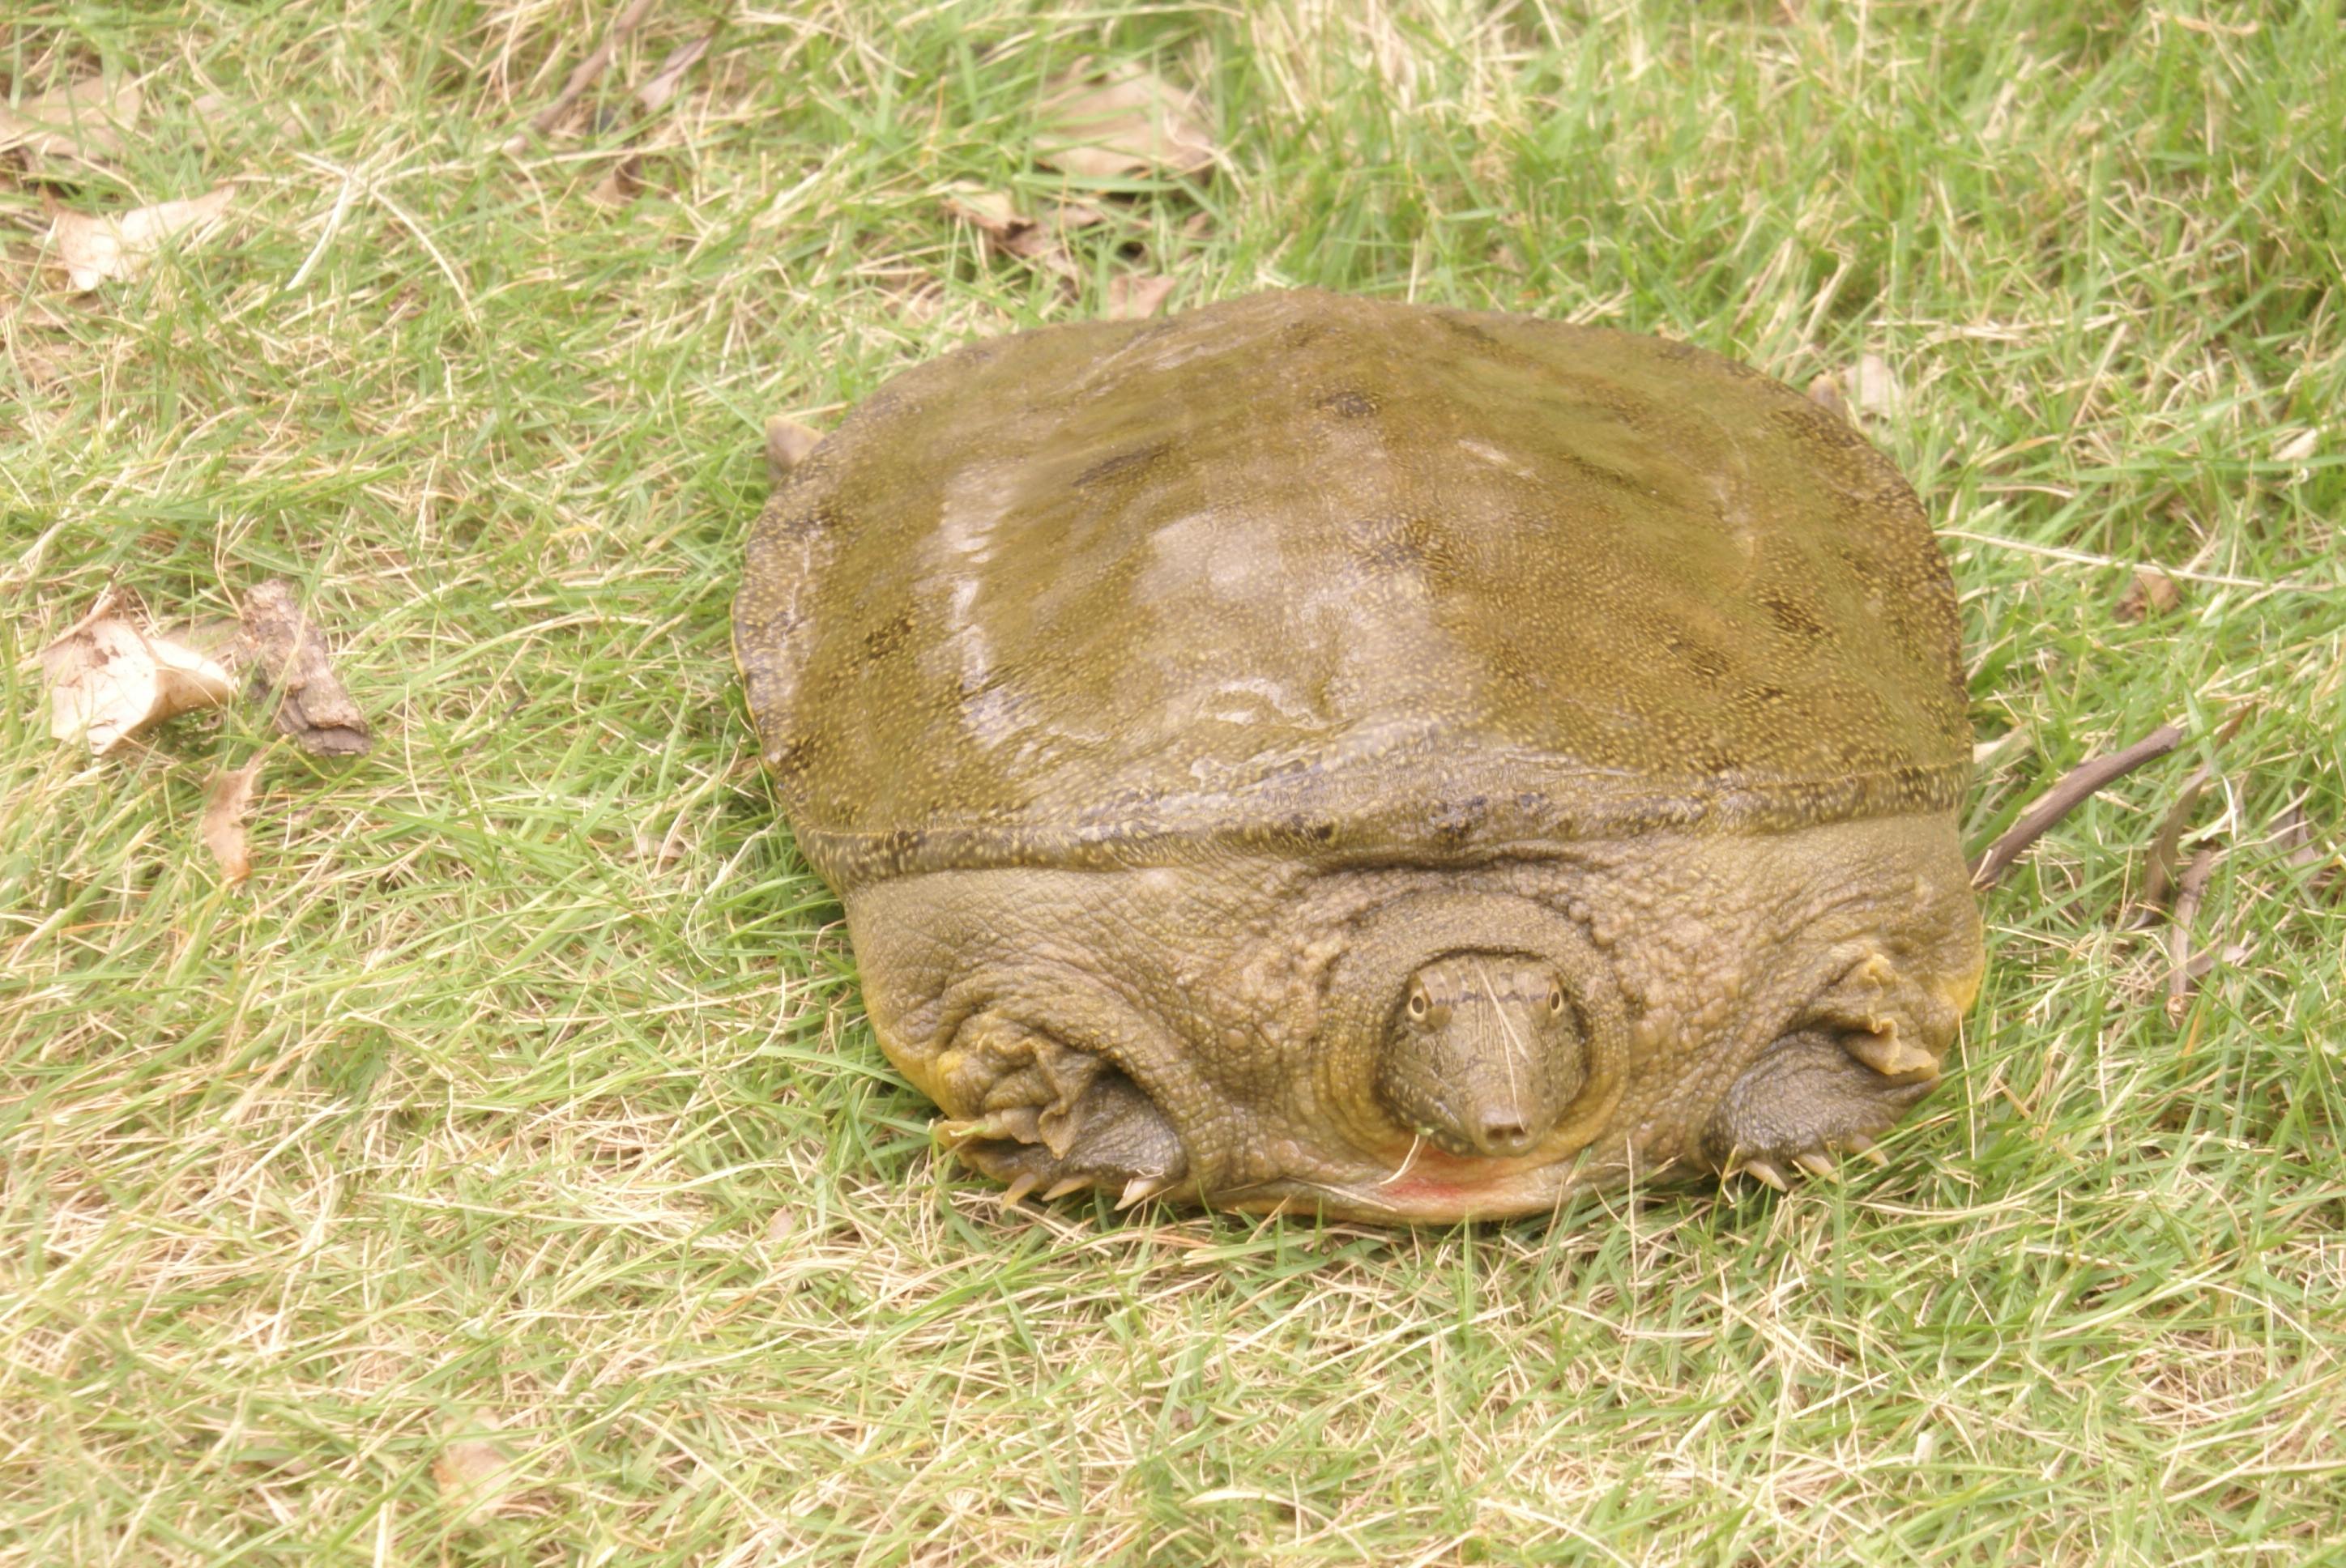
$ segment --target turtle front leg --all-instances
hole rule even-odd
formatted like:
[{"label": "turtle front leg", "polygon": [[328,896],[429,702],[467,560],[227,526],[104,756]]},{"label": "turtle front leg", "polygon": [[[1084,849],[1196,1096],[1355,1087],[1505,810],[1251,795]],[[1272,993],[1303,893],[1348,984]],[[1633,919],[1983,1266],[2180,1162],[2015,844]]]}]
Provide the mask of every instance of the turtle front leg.
[{"label": "turtle front leg", "polygon": [[949,1107],[968,1107],[970,1112],[938,1123],[940,1140],[972,1167],[1007,1185],[1006,1202],[1015,1203],[1039,1187],[1047,1201],[1087,1187],[1113,1192],[1123,1208],[1175,1187],[1189,1172],[1186,1154],[1171,1123],[1134,1081],[1114,1064],[1026,1025],[986,1013],[965,1022],[935,1063],[940,1101]]},{"label": "turtle front leg", "polygon": [[1833,1175],[1832,1151],[1854,1152],[1878,1165],[1887,1163],[1872,1143],[1940,1082],[1942,1061],[1955,1033],[1957,1014],[1949,1001],[1902,975],[1888,959],[1875,954],[1856,964],[1811,1007],[1802,1026],[1773,1042],[1748,1065],[1713,1112],[1703,1134],[1704,1153],[1723,1175],[1744,1174],[1782,1191],[1788,1165],[1821,1177]]},{"label": "turtle front leg", "polygon": [[1940,1080],[1935,1063],[1927,1059],[1890,1074],[1861,1058],[1840,1040],[1820,1033],[1802,1033],[1777,1041],[1740,1075],[1714,1112],[1704,1135],[1704,1153],[1723,1176],[1741,1173],[1782,1191],[1787,1166],[1818,1176],[1833,1174],[1832,1151],[1850,1151],[1883,1164],[1872,1140],[1901,1119]]}]

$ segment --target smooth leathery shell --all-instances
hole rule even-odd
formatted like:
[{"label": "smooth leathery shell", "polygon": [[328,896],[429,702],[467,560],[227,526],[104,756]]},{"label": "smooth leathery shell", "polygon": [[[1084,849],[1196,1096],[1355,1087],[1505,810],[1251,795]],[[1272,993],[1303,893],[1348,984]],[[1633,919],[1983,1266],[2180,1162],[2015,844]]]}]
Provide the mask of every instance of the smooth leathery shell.
[{"label": "smooth leathery shell", "polygon": [[1618,837],[1663,827],[1765,829],[1953,806],[1970,766],[1952,589],[1912,490],[1862,436],[1792,392],[1714,354],[1617,331],[1306,293],[1245,298],[1162,321],[1073,324],[981,344],[903,375],[865,403],[788,479],[752,539],[735,632],[751,708],[805,852],[836,884],[955,865],[1175,863],[1209,849],[1320,859],[1394,853],[1465,858],[1510,842]]}]

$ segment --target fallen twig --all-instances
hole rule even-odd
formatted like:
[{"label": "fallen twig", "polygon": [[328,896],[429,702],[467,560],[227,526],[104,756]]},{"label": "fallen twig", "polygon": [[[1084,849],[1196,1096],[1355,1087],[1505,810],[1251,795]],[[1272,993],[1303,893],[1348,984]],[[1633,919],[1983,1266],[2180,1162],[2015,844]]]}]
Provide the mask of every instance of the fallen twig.
[{"label": "fallen twig", "polygon": [[2149,925],[2165,908],[2175,890],[2178,868],[2181,861],[2181,840],[2194,806],[2216,776],[2211,766],[2202,765],[2185,780],[2156,830],[2147,857],[2143,891],[2135,911],[2126,924],[2133,929]]},{"label": "fallen twig", "polygon": [[[2157,913],[2166,909],[2175,890],[2178,869],[2181,862],[2181,841],[2196,802],[2218,776],[2213,762],[2203,764],[2186,779],[2155,831],[2147,860],[2144,890],[2128,925],[2137,929],[2153,922]],[[2243,704],[2226,718],[2210,738],[2209,750],[2218,749],[2236,734],[2249,712],[2249,705]]]},{"label": "fallen twig", "polygon": [[[644,117],[655,116],[673,98],[688,69],[702,56],[719,34],[716,28],[670,51],[652,76],[633,93]],[[639,122],[628,130],[623,144],[628,149],[590,193],[590,199],[606,207],[619,205],[642,188],[646,149],[638,144],[645,134],[646,125]]]},{"label": "fallen twig", "polygon": [[2183,740],[2183,731],[2169,723],[2119,751],[2091,759],[2075,769],[2050,789],[1980,857],[1973,868],[1972,886],[1982,891],[1995,886],[2008,870],[2035,841],[2093,794],[2133,770],[2175,749]]},{"label": "fallen twig", "polygon": [[503,148],[509,155],[517,155],[526,148],[532,135],[542,136],[551,130],[605,71],[618,46],[652,7],[653,0],[632,0],[614,21],[601,44],[576,66],[556,97],[529,122],[527,130],[510,137]]},{"label": "fallen twig", "polygon": [[2166,937],[2169,962],[2167,1008],[2170,1020],[2180,1018],[2197,978],[2213,964],[2199,969],[2197,974],[2191,953],[2192,927],[2220,850],[2211,843],[2198,850],[2179,880],[2172,921]]}]

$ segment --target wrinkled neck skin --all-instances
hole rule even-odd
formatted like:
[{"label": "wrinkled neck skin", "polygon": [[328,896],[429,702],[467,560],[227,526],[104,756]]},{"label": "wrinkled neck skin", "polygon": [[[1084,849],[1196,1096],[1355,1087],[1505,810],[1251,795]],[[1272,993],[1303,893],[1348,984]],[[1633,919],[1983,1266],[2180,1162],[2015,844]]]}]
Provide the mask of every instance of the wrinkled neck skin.
[{"label": "wrinkled neck skin", "polygon": [[[1042,1034],[1112,1065],[1162,1118],[1172,1192],[1219,1207],[1432,1222],[1539,1213],[1587,1186],[1698,1176],[1797,1155],[1812,1141],[1862,1148],[1934,1083],[1983,966],[1979,921],[1950,817],[1887,817],[1775,834],[1655,834],[1619,843],[1529,846],[1470,865],[1301,866],[1284,859],[1109,871],[1001,869],[930,872],[851,890],[846,901],[872,1018],[888,1054],[954,1119],[983,1119],[1013,1096],[1004,1060],[1043,1060],[1029,1040]],[[1528,1152],[1512,1158],[1452,1153],[1409,1127],[1379,1091],[1379,1065],[1412,974],[1455,952],[1549,962],[1565,983],[1585,1055],[1570,1101]],[[1022,1093],[1058,1095],[1066,1072],[1023,1069]],[[972,1040],[1023,1031],[1010,1052],[989,1044],[983,1073]],[[1003,1176],[1026,1167],[981,1153],[971,1162]]]}]

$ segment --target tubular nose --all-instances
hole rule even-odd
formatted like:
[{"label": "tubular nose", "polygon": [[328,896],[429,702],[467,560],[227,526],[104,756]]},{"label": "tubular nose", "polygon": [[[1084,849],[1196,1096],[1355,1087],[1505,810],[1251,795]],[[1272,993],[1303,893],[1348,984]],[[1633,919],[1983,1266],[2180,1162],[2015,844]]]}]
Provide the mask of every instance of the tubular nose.
[{"label": "tubular nose", "polygon": [[1511,1108],[1485,1111],[1469,1132],[1477,1153],[1493,1157],[1509,1157],[1524,1154],[1535,1141],[1536,1135],[1517,1111]]}]

